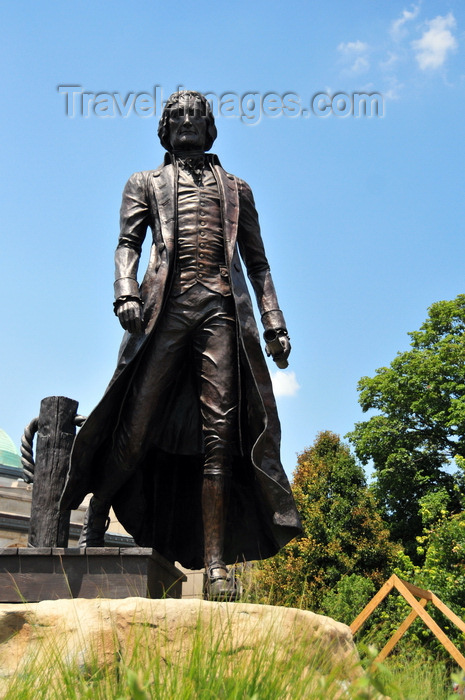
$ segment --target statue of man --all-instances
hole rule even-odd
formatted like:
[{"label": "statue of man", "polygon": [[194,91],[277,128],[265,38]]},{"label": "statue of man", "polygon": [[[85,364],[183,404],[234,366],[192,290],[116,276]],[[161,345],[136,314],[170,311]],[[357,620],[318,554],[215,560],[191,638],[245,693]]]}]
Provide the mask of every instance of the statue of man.
[{"label": "statue of man", "polygon": [[[278,364],[285,364],[291,348],[285,322],[279,307],[263,244],[251,189],[245,182],[223,170],[217,157],[207,153],[218,135],[208,101],[198,92],[182,91],[169,97],[157,130],[166,153],[163,165],[156,170],[133,174],[124,189],[121,211],[121,231],[116,251],[115,312],[125,332],[117,369],[103,398],[79,432],[74,445],[68,479],[62,499],[62,509],[76,508],[87,493],[93,493],[85,519],[80,546],[103,546],[110,506],[138,545],[153,547],[170,561],[178,561],[187,568],[206,567],[208,596],[213,599],[232,593],[227,563],[269,557],[300,532],[300,522],[289,485],[279,459],[280,425],[240,258],[244,263],[255,294],[264,329],[276,340],[269,346]],[[153,233],[149,265],[140,287],[136,278],[142,245],[148,228]]]}]

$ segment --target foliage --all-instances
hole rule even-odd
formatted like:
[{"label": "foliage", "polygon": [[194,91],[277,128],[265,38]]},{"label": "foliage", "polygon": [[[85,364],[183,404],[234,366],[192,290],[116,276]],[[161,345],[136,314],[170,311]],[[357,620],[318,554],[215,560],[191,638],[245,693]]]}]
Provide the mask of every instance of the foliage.
[{"label": "foliage", "polygon": [[[431,590],[460,618],[465,619],[465,511],[450,515],[447,511],[446,506],[448,494],[443,491],[438,491],[426,495],[419,503],[424,526],[422,535],[417,538],[420,552],[424,558],[422,566],[416,567],[414,580],[420,587]],[[427,610],[455,644],[463,648],[464,636],[453,623],[429,605]],[[440,645],[429,631],[416,625],[411,631],[424,646],[442,653]]]},{"label": "foliage", "polygon": [[263,599],[271,599],[273,603],[311,609],[315,611],[320,609],[325,595],[344,575],[357,574],[368,577],[376,585],[381,585],[395,553],[395,548],[390,541],[388,533],[377,511],[375,501],[367,486],[363,470],[337,435],[327,431],[318,435],[313,446],[302,453],[298,458],[298,465],[294,474],[293,491],[303,524],[303,536],[287,545],[273,558],[261,563],[256,575],[256,585]]},{"label": "foliage", "polygon": [[376,588],[372,580],[364,576],[357,574],[350,575],[344,575],[339,581],[336,586],[327,592],[322,601],[321,607],[324,613],[333,618],[349,626],[376,593]]},{"label": "foliage", "polygon": [[419,330],[409,334],[412,340],[410,350],[398,354],[389,366],[378,369],[374,377],[363,377],[359,383],[359,401],[364,411],[377,410],[378,414],[363,422],[357,423],[354,430],[348,436],[363,464],[372,460],[375,472],[375,493],[394,539],[402,542],[411,556],[416,558],[416,537],[421,534],[422,524],[419,506],[421,498],[431,491],[444,490],[448,495],[448,512],[459,509],[463,479],[461,474],[453,475],[445,470],[454,457],[465,458],[465,295],[459,295],[455,300],[437,302],[429,308],[428,317]]},{"label": "foliage", "polygon": [[[420,509],[424,526],[422,535],[416,538],[423,563],[417,566],[405,552],[398,552],[393,572],[400,578],[436,594],[461,619],[465,620],[465,512],[451,515],[447,512],[448,495],[444,490],[427,494],[420,501]],[[392,593],[370,618],[362,632],[361,637],[365,643],[370,642],[379,647],[383,646],[396,629],[411,611],[410,607],[399,594]],[[417,619],[397,645],[393,655],[404,654],[406,649],[415,649],[420,653],[427,653],[451,666],[452,660],[448,653],[422,620]],[[432,603],[428,603],[426,610],[458,648],[462,651],[465,639],[463,633],[441,612]]]},{"label": "foliage", "polygon": [[449,516],[443,516],[419,541],[426,546],[425,561],[419,574],[424,585],[435,592],[448,605],[461,608],[461,616],[465,616],[465,512]]}]

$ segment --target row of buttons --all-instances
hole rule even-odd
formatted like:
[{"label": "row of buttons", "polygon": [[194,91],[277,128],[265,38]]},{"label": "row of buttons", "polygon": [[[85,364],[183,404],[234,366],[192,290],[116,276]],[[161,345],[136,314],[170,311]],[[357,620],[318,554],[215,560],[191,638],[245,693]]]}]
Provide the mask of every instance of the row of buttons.
[{"label": "row of buttons", "polygon": [[[223,269],[220,272],[220,276],[226,278],[228,277],[228,273],[227,270]],[[200,272],[196,274],[198,278],[202,278],[203,277],[203,273]],[[199,268],[200,267],[203,265],[199,264]]]}]

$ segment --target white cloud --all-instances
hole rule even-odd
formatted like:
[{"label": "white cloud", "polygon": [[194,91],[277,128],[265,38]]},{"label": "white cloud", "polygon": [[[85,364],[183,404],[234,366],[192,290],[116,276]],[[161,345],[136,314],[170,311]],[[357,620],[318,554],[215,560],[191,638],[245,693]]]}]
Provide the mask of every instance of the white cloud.
[{"label": "white cloud", "polygon": [[412,42],[412,46],[415,52],[415,56],[419,66],[423,70],[439,68],[444,64],[450,52],[457,48],[458,43],[451,30],[455,28],[456,22],[452,12],[445,16],[438,16],[434,19],[427,22],[428,28],[420,39]]},{"label": "white cloud", "polygon": [[397,64],[398,64],[400,58],[398,54],[391,51],[388,51],[388,56],[385,60],[380,62],[380,67],[384,70],[390,70]]},{"label": "white cloud", "polygon": [[364,56],[359,56],[354,62],[351,68],[351,70],[355,73],[359,73],[366,72],[369,68],[369,64],[370,66],[368,59]]},{"label": "white cloud", "polygon": [[368,44],[359,40],[352,42],[343,42],[338,45],[338,50],[343,56],[345,61],[351,64],[350,67],[350,71],[354,73],[361,73],[365,72],[369,69],[370,65],[367,55],[370,49]]},{"label": "white cloud", "polygon": [[418,16],[420,8],[420,4],[416,5],[412,5],[412,10],[403,10],[401,17],[391,23],[390,33],[392,37],[396,42],[406,35],[407,32],[404,25],[408,22],[414,19]]},{"label": "white cloud", "polygon": [[404,88],[404,84],[398,81],[397,76],[392,76],[387,79],[387,86],[383,92],[383,96],[388,100],[396,100],[400,99],[402,89]]},{"label": "white cloud", "polygon": [[276,397],[288,396],[292,396],[296,395],[300,387],[296,379],[295,373],[291,371],[286,372],[282,371],[277,371],[272,373],[271,377],[273,386],[273,390]]},{"label": "white cloud", "polygon": [[338,46],[338,50],[342,53],[349,54],[360,53],[368,51],[369,47],[367,43],[358,40],[354,42],[341,42]]}]

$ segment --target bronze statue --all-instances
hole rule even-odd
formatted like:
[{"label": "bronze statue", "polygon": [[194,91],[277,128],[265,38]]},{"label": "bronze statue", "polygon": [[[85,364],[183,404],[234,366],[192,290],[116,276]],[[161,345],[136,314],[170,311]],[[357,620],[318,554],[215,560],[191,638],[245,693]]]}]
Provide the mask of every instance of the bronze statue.
[{"label": "bronze statue", "polygon": [[[121,230],[116,252],[115,311],[125,331],[117,369],[104,396],[81,429],[75,442],[61,508],[77,508],[87,493],[93,493],[80,542],[81,546],[103,546],[110,505],[138,545],[153,547],[170,561],[178,561],[187,568],[206,568],[211,599],[232,592],[226,564],[270,557],[301,531],[293,497],[279,458],[280,424],[240,259],[244,262],[270,342],[271,353],[278,364],[285,367],[290,345],[283,314],[280,310],[264,250],[252,193],[247,183],[224,171],[215,155],[207,154],[218,134],[207,100],[199,93],[184,90],[169,97],[157,131],[166,152],[164,164],[156,170],[133,174],[124,190],[121,211]],[[148,227],[152,232],[151,258],[141,286],[136,280],[141,249]]]}]

